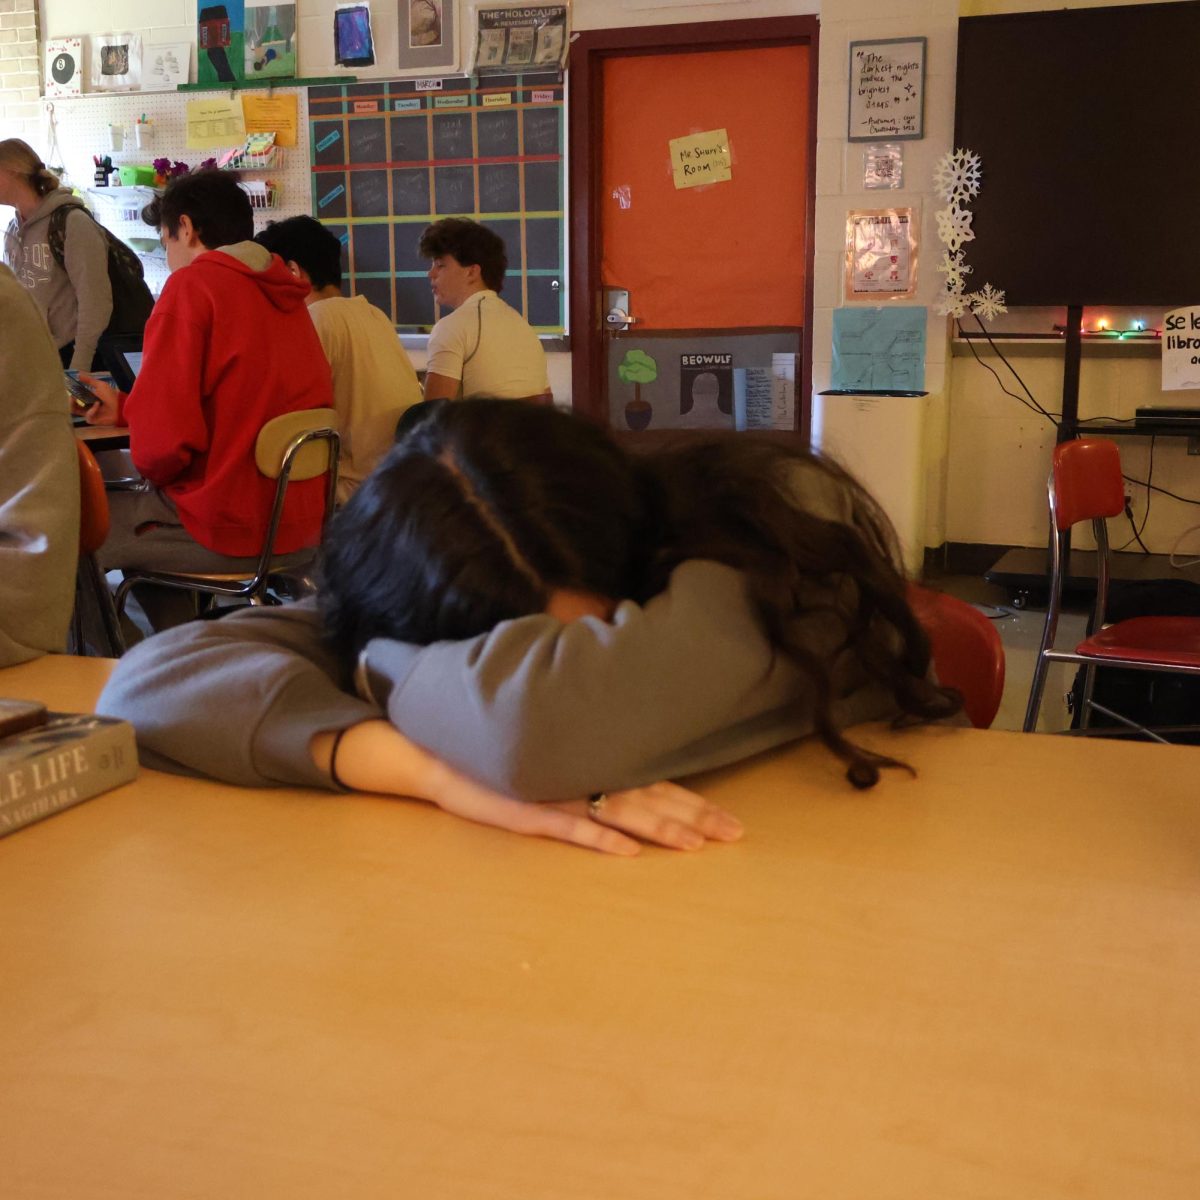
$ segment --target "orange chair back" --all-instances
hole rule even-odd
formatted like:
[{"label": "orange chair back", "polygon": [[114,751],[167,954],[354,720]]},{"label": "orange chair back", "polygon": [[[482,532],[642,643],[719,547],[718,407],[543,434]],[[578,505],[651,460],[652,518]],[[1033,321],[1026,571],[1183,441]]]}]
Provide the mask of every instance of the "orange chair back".
[{"label": "orange chair back", "polygon": [[89,448],[77,438],[76,443],[79,461],[81,514],[79,552],[84,557],[95,553],[105,541],[109,533],[110,521],[109,508],[104,480],[99,465]]},{"label": "orange chair back", "polygon": [[1064,531],[1080,521],[1118,516],[1124,511],[1125,495],[1118,448],[1114,442],[1104,439],[1076,439],[1056,445],[1053,455],[1052,466],[1057,509],[1056,524],[1059,531]]},{"label": "orange chair back", "polygon": [[965,713],[975,728],[990,727],[1000,706],[1005,680],[1005,658],[1001,639],[994,624],[972,606],[952,596],[911,585],[908,590],[909,604],[931,641],[933,663],[939,682],[958,690],[963,697]]}]

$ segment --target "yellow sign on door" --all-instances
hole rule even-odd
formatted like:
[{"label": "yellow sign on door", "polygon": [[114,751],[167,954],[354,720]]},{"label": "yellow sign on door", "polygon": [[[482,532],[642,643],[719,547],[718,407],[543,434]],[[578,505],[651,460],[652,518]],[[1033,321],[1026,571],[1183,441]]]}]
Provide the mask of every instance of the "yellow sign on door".
[{"label": "yellow sign on door", "polygon": [[680,189],[732,180],[732,176],[727,131],[722,128],[670,140],[669,144],[673,168],[675,188]]}]

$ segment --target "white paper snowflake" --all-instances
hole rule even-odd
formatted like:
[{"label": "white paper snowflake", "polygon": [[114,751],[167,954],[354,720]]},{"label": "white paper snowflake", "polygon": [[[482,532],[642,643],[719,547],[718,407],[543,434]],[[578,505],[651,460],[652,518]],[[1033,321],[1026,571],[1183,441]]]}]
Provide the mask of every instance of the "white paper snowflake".
[{"label": "white paper snowflake", "polygon": [[938,272],[946,275],[946,284],[947,290],[953,292],[962,290],[965,276],[972,272],[972,267],[965,262],[964,252],[960,249],[952,253],[948,251],[944,252],[941,261],[936,268]]},{"label": "white paper snowflake", "polygon": [[989,282],[981,289],[966,296],[972,312],[983,319],[990,320],[1008,311],[1004,302],[1005,298],[1005,291],[995,289]]},{"label": "white paper snowflake", "polygon": [[937,310],[940,315],[958,318],[965,316],[968,309],[966,297],[960,292],[952,292],[948,291],[940,296],[937,303]]},{"label": "white paper snowflake", "polygon": [[951,253],[958,251],[962,243],[973,240],[975,235],[972,229],[972,215],[970,211],[954,204],[935,213],[939,238],[947,247]]},{"label": "white paper snowflake", "polygon": [[948,152],[939,160],[934,172],[935,189],[940,197],[949,202],[967,200],[977,195],[981,185],[981,162],[980,157],[965,148]]}]

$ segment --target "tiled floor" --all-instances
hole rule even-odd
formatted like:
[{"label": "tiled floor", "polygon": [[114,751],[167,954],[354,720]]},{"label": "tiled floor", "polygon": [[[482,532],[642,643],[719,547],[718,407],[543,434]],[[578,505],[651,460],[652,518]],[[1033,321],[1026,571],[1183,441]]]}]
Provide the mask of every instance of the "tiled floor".
[{"label": "tiled floor", "polygon": [[[929,585],[972,603],[997,625],[1004,646],[1006,658],[1005,687],[1000,709],[992,728],[1019,731],[1023,724],[1036,655],[1042,635],[1045,613],[1043,608],[1015,609],[1009,603],[1007,593],[976,576],[947,576],[929,581]],[[1065,700],[1075,673],[1074,666],[1054,664],[1049,671],[1038,726],[1038,730],[1061,731],[1070,725],[1070,717]],[[1074,645],[1083,637],[1086,617],[1083,612],[1071,611],[1060,617],[1057,644],[1061,647]]]}]

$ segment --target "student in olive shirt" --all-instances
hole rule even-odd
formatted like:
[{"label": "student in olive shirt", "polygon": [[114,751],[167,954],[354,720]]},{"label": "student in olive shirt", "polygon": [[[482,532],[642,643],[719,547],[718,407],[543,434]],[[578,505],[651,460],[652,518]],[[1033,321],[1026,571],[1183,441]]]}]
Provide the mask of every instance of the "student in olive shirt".
[{"label": "student in olive shirt", "polygon": [[0,666],[8,666],[50,651],[63,651],[73,606],[80,524],[79,467],[61,366],[47,323],[31,297],[8,268],[0,265]]}]

